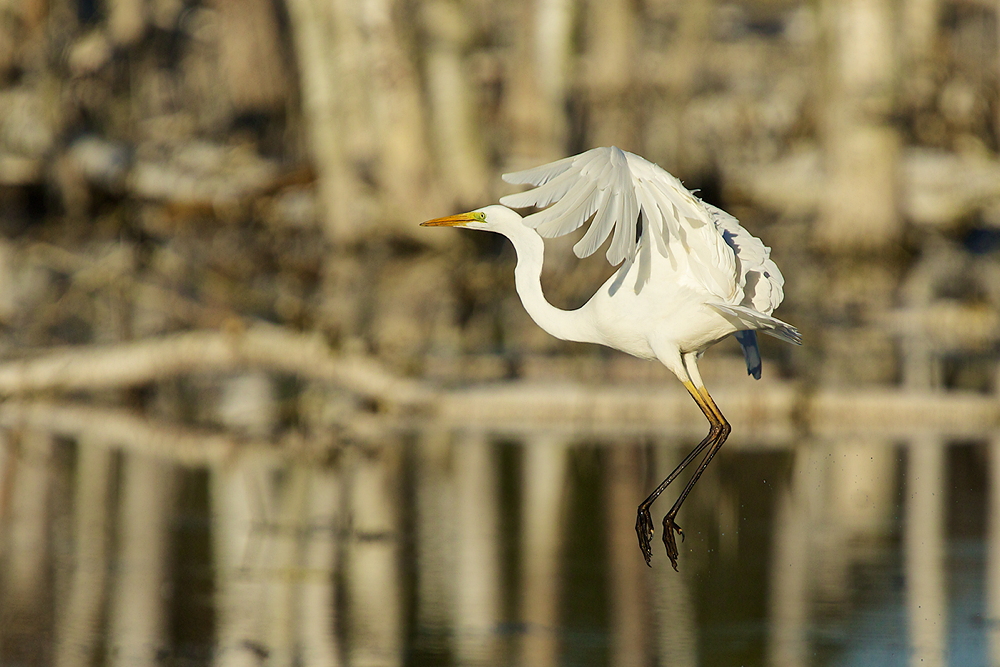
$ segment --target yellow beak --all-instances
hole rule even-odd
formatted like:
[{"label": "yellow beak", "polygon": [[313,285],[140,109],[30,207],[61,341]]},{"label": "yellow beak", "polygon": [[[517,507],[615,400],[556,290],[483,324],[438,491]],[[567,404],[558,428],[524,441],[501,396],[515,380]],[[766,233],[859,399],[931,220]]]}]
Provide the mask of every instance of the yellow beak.
[{"label": "yellow beak", "polygon": [[478,221],[482,220],[474,213],[463,213],[455,215],[434,219],[420,223],[420,226],[463,226],[469,222]]}]

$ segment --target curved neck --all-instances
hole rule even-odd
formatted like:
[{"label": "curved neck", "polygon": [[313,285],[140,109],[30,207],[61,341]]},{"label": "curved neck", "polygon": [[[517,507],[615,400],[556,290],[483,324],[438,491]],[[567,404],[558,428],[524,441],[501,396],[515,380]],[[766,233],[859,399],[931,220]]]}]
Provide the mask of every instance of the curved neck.
[{"label": "curved neck", "polygon": [[552,306],[546,299],[542,291],[541,282],[541,274],[544,257],[544,242],[537,232],[523,225],[519,225],[512,230],[505,230],[504,234],[513,243],[517,257],[517,264],[515,270],[515,285],[523,305],[531,318],[549,334],[559,339],[577,342],[599,342],[593,323],[584,313],[585,307],[569,311]]}]

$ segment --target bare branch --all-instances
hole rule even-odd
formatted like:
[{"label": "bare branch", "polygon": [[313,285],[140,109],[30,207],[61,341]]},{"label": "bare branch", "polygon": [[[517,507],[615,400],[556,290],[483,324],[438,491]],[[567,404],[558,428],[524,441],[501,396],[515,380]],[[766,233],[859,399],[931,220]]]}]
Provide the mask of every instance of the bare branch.
[{"label": "bare branch", "polygon": [[256,324],[245,330],[188,332],[121,344],[64,349],[35,358],[12,361],[0,365],[0,395],[15,395],[43,391],[97,390],[136,385],[193,372],[224,372],[250,368],[261,368],[294,374],[306,378],[333,382],[359,394],[394,404],[423,404],[433,393],[419,383],[392,375],[373,360],[355,357],[345,358],[337,357],[319,336],[299,333],[272,325]]}]

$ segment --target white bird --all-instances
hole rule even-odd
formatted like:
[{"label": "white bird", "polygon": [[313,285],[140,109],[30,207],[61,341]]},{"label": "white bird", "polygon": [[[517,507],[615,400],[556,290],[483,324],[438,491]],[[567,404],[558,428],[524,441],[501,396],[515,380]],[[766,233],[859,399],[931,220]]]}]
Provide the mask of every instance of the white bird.
[{"label": "white bird", "polygon": [[[643,557],[650,565],[653,525],[649,510],[653,502],[700,453],[707,451],[690,480],[663,519],[663,539],[670,562],[676,571],[678,551],[674,533],[684,534],[674,520],[682,504],[732,429],[705,387],[696,362],[706,349],[732,333],[743,347],[749,374],[759,379],[761,366],[756,330],[795,344],[802,344],[798,330],[770,315],[783,299],[783,276],[769,256],[770,250],[727,213],[697,198],[669,173],[639,156],[612,147],[595,149],[536,168],[503,175],[506,182],[535,185],[534,189],[501,198],[501,204],[424,222],[423,226],[456,226],[502,234],[512,242],[517,255],[515,287],[529,316],[548,333],[563,340],[602,344],[640,358],[660,361],[681,380],[710,423],[710,433],[638,507],[636,530]],[[581,258],[595,253],[611,235],[607,259],[620,267],[582,307],[568,311],[551,306],[543,295],[540,279],[544,248],[543,237],[565,235],[589,222],[590,226],[573,250]],[[548,207],[523,218],[510,208]]]}]

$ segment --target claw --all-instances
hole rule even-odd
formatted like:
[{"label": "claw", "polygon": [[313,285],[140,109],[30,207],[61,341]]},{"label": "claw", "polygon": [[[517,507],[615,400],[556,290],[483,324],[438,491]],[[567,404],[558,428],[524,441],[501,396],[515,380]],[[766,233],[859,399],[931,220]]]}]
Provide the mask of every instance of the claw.
[{"label": "claw", "polygon": [[677,560],[679,553],[674,535],[675,532],[680,535],[683,542],[684,538],[684,534],[680,527],[675,523],[672,517],[669,514],[663,518],[663,533],[662,537],[668,557],[674,570],[678,572]]},{"label": "claw", "polygon": [[651,539],[654,534],[654,530],[651,516],[648,510],[640,506],[637,515],[637,520],[635,528],[638,537],[639,545],[647,565],[651,567],[651,558],[652,554]]}]

